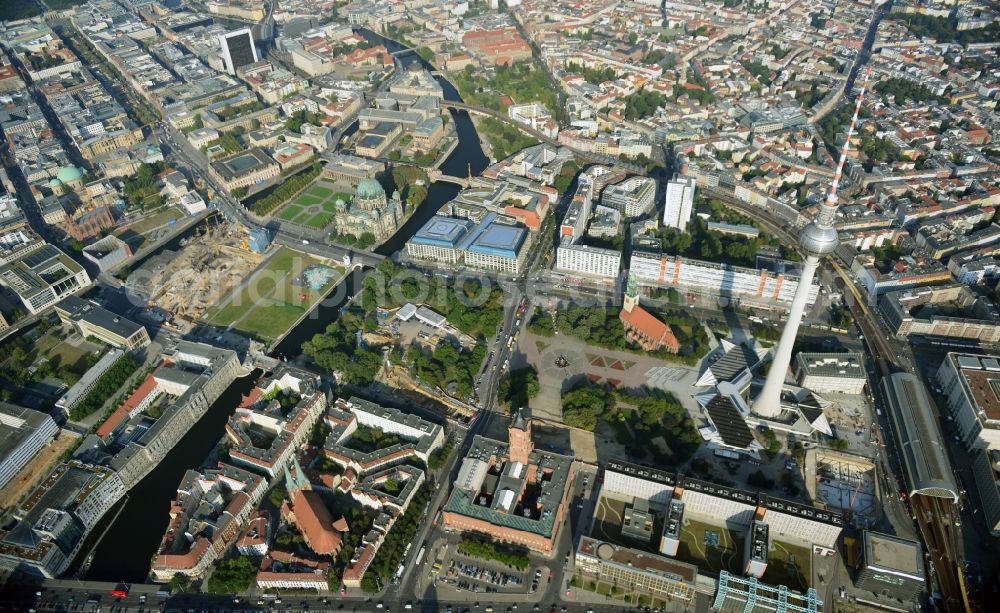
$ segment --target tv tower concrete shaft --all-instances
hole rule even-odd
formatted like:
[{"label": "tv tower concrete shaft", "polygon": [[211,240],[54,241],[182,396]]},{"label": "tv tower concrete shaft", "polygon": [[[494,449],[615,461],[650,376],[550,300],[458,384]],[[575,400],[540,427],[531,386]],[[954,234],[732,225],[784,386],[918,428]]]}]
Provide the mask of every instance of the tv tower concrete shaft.
[{"label": "tv tower concrete shaft", "polygon": [[820,258],[833,252],[839,244],[838,234],[834,226],[837,209],[837,191],[871,72],[869,67],[858,96],[853,116],[829,192],[814,220],[801,231],[799,249],[803,256],[804,262],[800,278],[783,332],[774,352],[771,367],[762,390],[751,407],[756,414],[766,417],[775,417],[781,414],[780,396],[791,360],[793,347],[806,305],[808,295]]}]

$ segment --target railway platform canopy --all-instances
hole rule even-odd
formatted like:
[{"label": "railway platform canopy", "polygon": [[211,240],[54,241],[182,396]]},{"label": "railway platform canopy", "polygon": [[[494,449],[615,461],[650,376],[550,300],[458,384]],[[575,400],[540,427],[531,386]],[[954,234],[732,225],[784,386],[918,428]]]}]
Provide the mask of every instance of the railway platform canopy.
[{"label": "railway platform canopy", "polygon": [[882,379],[880,386],[885,400],[894,435],[899,446],[911,498],[917,495],[948,499],[954,503],[958,502],[958,488],[948,459],[940,426],[934,413],[924,385],[915,375],[908,373],[895,373]]}]

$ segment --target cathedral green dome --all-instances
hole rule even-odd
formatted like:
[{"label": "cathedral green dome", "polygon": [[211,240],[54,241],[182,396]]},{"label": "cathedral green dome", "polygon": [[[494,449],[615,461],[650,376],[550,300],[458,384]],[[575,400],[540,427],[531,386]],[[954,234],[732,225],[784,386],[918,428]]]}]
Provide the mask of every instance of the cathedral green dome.
[{"label": "cathedral green dome", "polygon": [[377,180],[370,178],[365,178],[360,181],[356,191],[356,195],[358,198],[367,200],[379,198],[384,196],[384,190]]}]

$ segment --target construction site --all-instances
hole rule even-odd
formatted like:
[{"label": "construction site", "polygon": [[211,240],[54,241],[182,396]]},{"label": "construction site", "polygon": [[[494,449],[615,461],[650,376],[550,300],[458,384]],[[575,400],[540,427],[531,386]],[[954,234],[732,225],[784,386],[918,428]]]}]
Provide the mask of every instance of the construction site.
[{"label": "construction site", "polygon": [[852,522],[856,525],[865,526],[874,521],[877,513],[876,502],[879,498],[878,485],[875,472],[876,468],[872,460],[863,456],[827,449],[809,449],[805,458],[805,482],[808,495],[819,507],[844,512],[845,519]]},{"label": "construction site", "polygon": [[[451,343],[469,352],[476,346],[476,339],[459,331],[445,317],[425,306],[408,303],[396,309],[377,309],[378,326],[376,330],[363,332],[360,338],[363,345],[388,351],[394,347],[408,347],[414,344],[431,353],[442,343]],[[419,402],[444,414],[451,414],[468,418],[475,414],[476,407],[451,396],[442,389],[430,386],[414,377],[404,366],[385,360],[376,376],[376,380],[394,389],[394,393],[402,393]]]},{"label": "construction site", "polygon": [[193,324],[235,288],[259,266],[265,256],[247,249],[246,234],[224,224],[203,224],[177,251],[167,250],[149,258],[127,278],[126,285],[130,294],[150,306],[155,306],[170,313],[173,325],[181,326]]}]

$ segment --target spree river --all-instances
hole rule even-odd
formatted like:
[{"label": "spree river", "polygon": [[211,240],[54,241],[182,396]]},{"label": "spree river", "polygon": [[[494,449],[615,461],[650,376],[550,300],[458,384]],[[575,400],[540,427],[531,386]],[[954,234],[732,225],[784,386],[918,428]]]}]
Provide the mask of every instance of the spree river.
[{"label": "spree river", "polygon": [[198,467],[209,454],[219,440],[227,420],[233,414],[243,395],[249,392],[261,371],[256,371],[248,376],[237,380],[220,396],[203,417],[148,475],[131,490],[120,514],[115,519],[95,550],[93,561],[87,575],[89,580],[139,582],[146,580],[151,561],[169,521],[168,509],[186,470]]},{"label": "spree river", "polygon": [[[200,466],[223,435],[225,423],[234,412],[242,395],[250,391],[260,371],[236,380],[217,400],[198,424],[167,455],[162,462],[133,489],[117,517],[109,514],[110,526],[101,538],[86,576],[89,580],[139,582],[146,581],[153,557],[169,521],[168,509],[185,471]],[[301,354],[301,345],[336,319],[344,303],[360,289],[366,271],[355,271],[336,287],[275,348],[272,355],[292,359]],[[467,112],[451,110],[460,144],[439,169],[444,173],[464,178],[469,172],[478,176],[490,163],[483,153],[477,132]],[[403,248],[405,242],[447,202],[454,198],[460,188],[449,183],[437,182],[429,186],[427,197],[395,235],[377,249],[377,253],[388,257]],[[381,42],[392,52],[404,49],[400,44],[363,29],[364,36]],[[446,100],[461,101],[455,87],[439,76]],[[402,63],[417,61],[430,71],[431,66],[412,51],[398,56]],[[103,522],[94,533],[99,534],[107,524]]]},{"label": "spree river", "polygon": [[[451,110],[451,116],[456,129],[459,142],[458,146],[439,168],[445,174],[465,178],[470,172],[475,176],[480,174],[489,164],[489,160],[482,151],[478,134],[468,112]],[[429,187],[426,199],[395,235],[374,251],[387,257],[402,249],[406,241],[438,211],[440,207],[455,197],[460,188],[452,183],[436,182]],[[360,30],[366,38],[380,42],[390,51],[394,53],[405,48],[398,43],[366,30]],[[444,78],[438,76],[446,100],[461,102],[462,100],[454,86]],[[411,50],[396,57],[404,65],[414,61],[420,63],[425,69],[433,71],[433,67]]]}]

